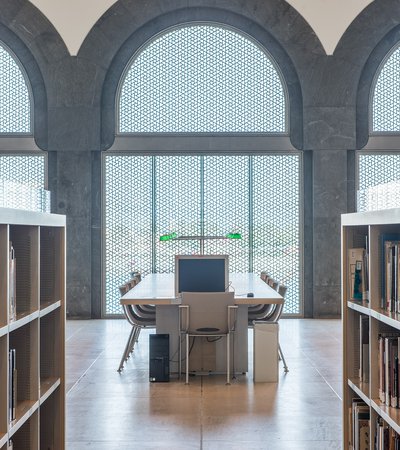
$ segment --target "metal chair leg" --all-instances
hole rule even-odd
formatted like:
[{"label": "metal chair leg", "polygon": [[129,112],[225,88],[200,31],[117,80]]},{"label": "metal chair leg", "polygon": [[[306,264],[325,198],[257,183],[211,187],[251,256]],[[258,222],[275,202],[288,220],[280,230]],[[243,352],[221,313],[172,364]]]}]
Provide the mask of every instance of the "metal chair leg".
[{"label": "metal chair leg", "polygon": [[179,366],[179,379],[181,379],[182,363],[182,337],[180,333],[179,334],[179,363],[178,368]]},{"label": "metal chair leg", "polygon": [[137,333],[135,337],[135,342],[138,342],[139,336],[140,336],[141,328],[142,327],[137,327]]},{"label": "metal chair leg", "polygon": [[135,327],[132,327],[132,329],[130,333],[124,350],[120,363],[118,370],[118,372],[121,372],[123,370],[124,364],[127,358],[130,346],[131,340],[133,336],[135,331]]},{"label": "metal chair leg", "polygon": [[229,385],[230,383],[230,334],[229,332],[226,336],[227,346],[226,350],[227,352],[227,377],[226,384]]},{"label": "metal chair leg", "polygon": [[133,326],[134,330],[133,334],[131,335],[129,348],[127,356],[126,360],[127,359],[128,359],[133,352],[135,343],[137,342],[137,338],[136,338],[140,330],[140,327],[136,326]]},{"label": "metal chair leg", "polygon": [[280,344],[278,344],[278,352],[280,357],[283,362],[284,368],[285,373],[287,373],[289,370],[283,355],[283,353],[281,349]]},{"label": "metal chair leg", "polygon": [[189,335],[190,334],[186,333],[186,384],[189,384]]}]

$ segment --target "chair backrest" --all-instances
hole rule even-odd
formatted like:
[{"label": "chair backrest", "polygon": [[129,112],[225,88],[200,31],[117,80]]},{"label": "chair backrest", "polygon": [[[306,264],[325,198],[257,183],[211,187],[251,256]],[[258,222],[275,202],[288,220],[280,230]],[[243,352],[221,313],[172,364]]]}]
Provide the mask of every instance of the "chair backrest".
[{"label": "chair backrest", "polygon": [[[268,321],[274,322],[278,322],[282,314],[283,310],[283,304],[280,304],[275,306],[275,308]],[[280,283],[278,291],[280,295],[284,298],[287,291],[287,287],[285,285],[281,284]]]},{"label": "chair backrest", "polygon": [[129,286],[128,284],[124,284],[119,287],[120,295],[122,296],[126,294],[129,290]]},{"label": "chair backrest", "polygon": [[234,292],[214,292],[208,293],[182,292],[182,305],[189,305],[189,310],[188,317],[189,323],[185,325],[190,333],[207,334],[219,333],[224,334],[228,332],[230,325],[228,319],[228,306],[234,306]]}]

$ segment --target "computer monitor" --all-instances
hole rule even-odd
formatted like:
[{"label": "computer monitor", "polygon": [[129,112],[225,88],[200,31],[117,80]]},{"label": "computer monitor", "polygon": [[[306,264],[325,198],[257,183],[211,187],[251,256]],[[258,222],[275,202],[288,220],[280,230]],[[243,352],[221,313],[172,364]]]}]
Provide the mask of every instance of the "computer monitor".
[{"label": "computer monitor", "polygon": [[229,281],[229,255],[175,255],[175,296],[182,292],[223,292],[227,289]]}]

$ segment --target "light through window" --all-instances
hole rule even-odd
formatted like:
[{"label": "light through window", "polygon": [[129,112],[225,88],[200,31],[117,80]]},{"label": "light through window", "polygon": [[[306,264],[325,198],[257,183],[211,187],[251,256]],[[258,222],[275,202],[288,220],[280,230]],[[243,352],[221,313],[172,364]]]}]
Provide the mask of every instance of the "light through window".
[{"label": "light through window", "polygon": [[146,274],[152,272],[174,272],[174,254],[200,253],[198,241],[181,241],[159,242],[159,235],[174,231],[181,235],[223,235],[229,232],[240,232],[244,239],[237,241],[206,241],[205,254],[230,254],[230,271],[242,272],[267,270],[275,278],[288,285],[285,307],[285,313],[300,314],[300,154],[282,154],[257,156],[149,156],[105,155],[105,240],[106,314],[121,314],[118,287],[128,279],[132,270]]},{"label": "light through window", "polygon": [[31,133],[31,109],[29,92],[23,75],[20,68],[8,50],[0,44],[0,133],[8,134],[13,133]]},{"label": "light through window", "polygon": [[281,78],[274,64],[264,51],[249,38],[229,28],[219,26],[194,24],[174,29],[155,38],[136,56],[123,81],[119,102],[119,133],[126,133],[186,133],[253,132],[272,133],[283,133],[287,131],[286,116],[286,101]]}]

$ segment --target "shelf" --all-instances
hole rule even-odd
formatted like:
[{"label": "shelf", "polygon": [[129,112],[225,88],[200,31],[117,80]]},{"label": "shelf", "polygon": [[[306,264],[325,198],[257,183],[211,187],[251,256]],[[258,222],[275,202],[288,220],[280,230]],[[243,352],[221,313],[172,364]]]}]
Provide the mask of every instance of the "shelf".
[{"label": "shelf", "polygon": [[[13,449],[20,449],[39,450],[38,429],[39,431],[39,411],[37,408],[22,425],[19,429],[15,431],[11,437],[13,444]],[[58,447],[51,446],[42,446],[42,443],[40,443],[40,448],[49,450],[50,449],[55,449]]]},{"label": "shelf", "polygon": [[9,332],[10,332],[14,331],[23,326],[31,322],[39,317],[39,313],[38,311],[34,311],[34,312],[23,314],[19,314],[17,320],[10,322],[9,327]]},{"label": "shelf", "polygon": [[[342,285],[343,355],[343,442],[350,445],[354,445],[351,426],[348,417],[353,398],[357,395],[369,408],[371,421],[376,422],[376,416],[380,417],[400,435],[400,409],[388,407],[377,398],[380,380],[378,355],[379,351],[379,334],[400,331],[400,314],[391,313],[379,307],[382,293],[382,283],[388,283],[382,269],[385,263],[381,260],[389,255],[383,245],[382,234],[400,236],[400,208],[389,211],[379,211],[364,213],[345,214],[341,216],[341,237]],[[368,245],[367,271],[362,263],[361,272],[361,277],[368,272],[368,281],[369,301],[349,301],[349,297],[355,282],[355,273],[354,260],[349,257],[349,249],[366,248]],[[369,377],[369,383],[360,383],[359,374],[361,363],[363,371],[368,371]],[[370,430],[371,441],[369,447],[372,448],[375,435],[375,429],[373,425]],[[368,344],[368,360],[364,354],[366,350],[364,344]],[[362,316],[370,317],[367,321],[362,321]],[[361,251],[356,260],[361,259]],[[361,262],[365,263],[364,254]],[[365,289],[362,283],[361,288]]]},{"label": "shelf", "polygon": [[384,310],[377,311],[373,309],[371,309],[371,316],[380,321],[390,326],[399,330],[400,330],[400,320],[399,322],[400,315],[395,313],[391,313]]},{"label": "shelf", "polygon": [[[13,441],[14,450],[23,449],[35,450],[46,449],[65,450],[65,285],[66,267],[65,216],[0,208],[0,450],[7,450],[9,439]],[[9,423],[9,390],[10,364],[9,353],[10,349],[15,349],[17,374],[16,381],[16,419]],[[8,298],[13,277],[10,277],[10,242],[15,251],[15,320],[9,320],[9,302]]]},{"label": "shelf", "polygon": [[386,406],[385,404],[381,403],[379,399],[371,399],[371,406],[397,433],[400,433],[400,409]]},{"label": "shelf", "polygon": [[43,317],[48,314],[57,309],[61,306],[61,302],[60,300],[53,303],[49,302],[41,305],[40,313],[40,317]]},{"label": "shelf", "polygon": [[40,383],[40,403],[42,404],[57,388],[60,384],[60,378],[53,377],[49,377],[49,378],[42,379]]},{"label": "shelf", "polygon": [[347,303],[348,307],[354,310],[366,315],[370,315],[370,312],[371,310],[369,305],[370,304],[364,301],[363,302],[347,301]]},{"label": "shelf", "polygon": [[8,438],[8,437],[7,433],[0,433],[0,447],[7,444]]},{"label": "shelf", "polygon": [[16,412],[16,418],[11,424],[10,422],[9,437],[10,437],[28,420],[30,416],[32,416],[37,409],[39,405],[39,401],[25,400],[17,403]]},{"label": "shelf", "polygon": [[0,337],[5,336],[3,335],[7,335],[8,331],[8,326],[4,326],[0,328]]},{"label": "shelf", "polygon": [[350,379],[348,379],[348,384],[353,390],[366,404],[370,405],[370,399],[369,397],[370,387],[369,383],[364,383],[359,381],[361,380],[354,378]]}]

